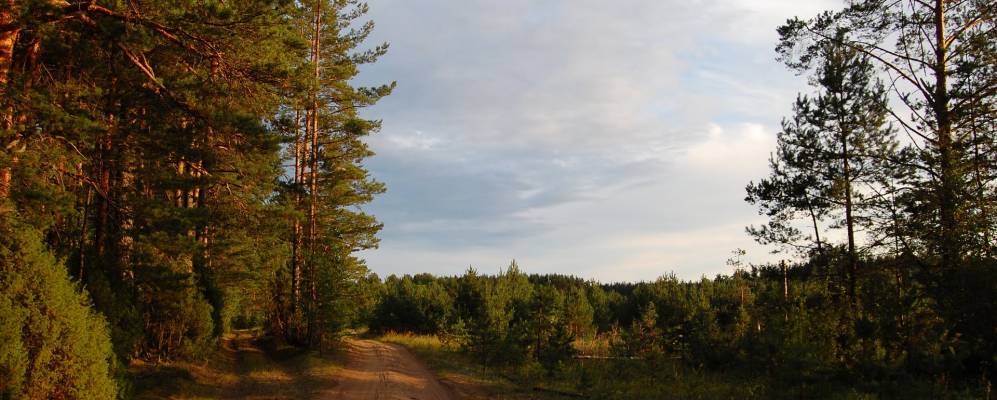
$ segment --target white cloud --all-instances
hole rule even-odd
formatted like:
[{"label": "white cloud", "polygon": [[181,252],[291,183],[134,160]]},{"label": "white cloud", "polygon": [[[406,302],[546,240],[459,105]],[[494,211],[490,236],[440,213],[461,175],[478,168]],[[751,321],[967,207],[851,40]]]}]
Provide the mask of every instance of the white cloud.
[{"label": "white cloud", "polygon": [[408,150],[408,149],[425,150],[429,150],[435,147],[441,142],[440,138],[427,135],[424,132],[416,130],[412,134],[408,135],[391,134],[387,135],[387,141],[401,149]]},{"label": "white cloud", "polygon": [[[717,274],[733,272],[725,262],[730,256],[730,252],[736,248],[746,249],[747,255],[741,258],[743,263],[756,263],[773,261],[774,257],[765,248],[745,239],[744,226],[741,222],[679,232],[658,232],[623,235],[613,239],[606,244],[606,248],[620,254],[626,254],[610,269],[593,271],[596,278],[608,280],[634,280],[647,279],[673,272],[684,279],[694,279],[701,275],[710,276]],[[702,248],[713,249],[703,253]]]},{"label": "white cloud", "polygon": [[775,37],[775,27],[794,16],[805,18],[812,16],[821,10],[841,8],[843,0],[716,0],[707,2],[710,6],[709,13],[722,15],[724,23],[716,25],[729,39],[746,44],[755,44],[760,41],[771,40]]},{"label": "white cloud", "polygon": [[764,126],[754,123],[744,123],[727,129],[716,124],[709,125],[706,139],[690,146],[685,152],[685,156],[682,160],[684,165],[718,175],[735,173],[739,176],[755,176],[767,170],[767,155],[774,150],[776,142],[774,134],[766,130]]},{"label": "white cloud", "polygon": [[367,164],[389,189],[370,209],[386,223],[381,250],[364,253],[375,272],[460,272],[469,264],[498,268],[516,257],[529,272],[573,273],[606,280],[651,279],[673,270],[690,280],[725,268],[723,262],[735,246],[767,258],[742,231],[745,225],[759,222],[755,210],[743,202],[744,184],[765,174],[779,119],[788,112],[801,80],[774,61],[775,27],[793,15],[812,15],[838,1],[750,0],[505,1],[384,0],[371,3],[371,17],[379,24],[372,41],[390,40],[392,50],[380,62],[364,67],[363,81],[399,80],[397,92],[366,113],[383,120],[383,132],[369,140],[378,155]]}]

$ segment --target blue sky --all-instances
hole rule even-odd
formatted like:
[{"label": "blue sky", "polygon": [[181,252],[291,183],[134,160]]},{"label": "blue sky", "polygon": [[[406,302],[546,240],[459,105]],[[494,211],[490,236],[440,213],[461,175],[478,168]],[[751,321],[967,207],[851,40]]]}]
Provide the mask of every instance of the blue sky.
[{"label": "blue sky", "polygon": [[747,249],[746,261],[761,262],[776,259],[744,233],[744,226],[765,221],[743,200],[745,184],[765,175],[781,117],[788,115],[795,93],[807,90],[804,81],[775,61],[776,26],[794,15],[807,16],[839,5],[836,0],[634,0],[612,1],[568,0],[370,0],[370,17],[377,25],[369,43],[390,42],[390,52],[377,63],[363,67],[358,84],[398,81],[396,93],[364,112],[367,117],[383,119],[383,129],[368,141],[377,155],[366,162],[375,177],[388,185],[388,192],[366,208],[385,223],[380,249],[361,253],[371,269],[381,275],[411,273],[459,274],[469,266],[493,274],[514,259],[528,272],[572,274],[602,281],[651,280],[670,272],[688,280],[731,271],[724,263],[734,248]]}]

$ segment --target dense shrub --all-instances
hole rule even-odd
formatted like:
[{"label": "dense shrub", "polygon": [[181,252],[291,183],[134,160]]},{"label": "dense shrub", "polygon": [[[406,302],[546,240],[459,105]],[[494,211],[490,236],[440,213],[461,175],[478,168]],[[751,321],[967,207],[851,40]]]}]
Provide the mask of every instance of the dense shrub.
[{"label": "dense shrub", "polygon": [[392,331],[422,333],[437,333],[445,324],[453,304],[451,297],[444,287],[438,282],[422,282],[407,276],[400,278],[391,275],[385,282],[385,291],[380,303],[375,307],[370,324],[370,328],[375,331]]},{"label": "dense shrub", "polygon": [[17,223],[11,215],[0,214],[0,398],[21,399],[71,398],[92,399],[113,399],[118,389],[112,375],[113,355],[107,327],[103,317],[91,310],[88,296],[73,285],[61,263],[45,249],[39,232],[26,225]]}]

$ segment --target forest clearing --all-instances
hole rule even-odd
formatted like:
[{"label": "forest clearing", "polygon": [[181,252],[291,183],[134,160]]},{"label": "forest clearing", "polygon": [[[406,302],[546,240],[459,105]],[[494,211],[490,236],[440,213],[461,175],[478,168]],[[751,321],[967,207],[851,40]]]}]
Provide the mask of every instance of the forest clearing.
[{"label": "forest clearing", "polygon": [[993,399],[997,362],[997,0],[503,0],[0,0],[0,400],[83,399],[580,399],[613,400],[650,399]]}]

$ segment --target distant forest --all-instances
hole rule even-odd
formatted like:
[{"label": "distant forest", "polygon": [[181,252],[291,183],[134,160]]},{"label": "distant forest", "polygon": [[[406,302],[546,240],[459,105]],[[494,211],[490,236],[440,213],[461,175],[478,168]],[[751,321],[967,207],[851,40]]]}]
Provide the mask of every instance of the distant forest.
[{"label": "distant forest", "polygon": [[130,398],[129,362],[199,359],[217,350],[223,334],[237,328],[258,328],[279,341],[305,349],[330,349],[350,328],[434,335],[449,348],[472,357],[482,366],[538,380],[566,381],[575,394],[596,398],[992,398],[997,349],[997,8],[991,0],[847,1],[842,8],[780,25],[775,55],[790,71],[808,78],[781,127],[768,174],[746,185],[746,199],[768,222],[746,228],[748,235],[794,261],[746,266],[735,249],[728,264],[732,273],[685,283],[668,274],[653,282],[604,284],[565,275],[527,275],[514,263],[493,277],[469,269],[463,276],[376,276],[355,253],[377,247],[381,224],[361,208],[386,189],[362,165],[373,154],[363,140],[381,125],[358,114],[392,92],[395,83],[360,88],[353,83],[361,68],[388,52],[388,44],[364,44],[375,25],[366,20],[367,5],[356,0],[147,2],[2,0],[0,12],[0,398]]}]

